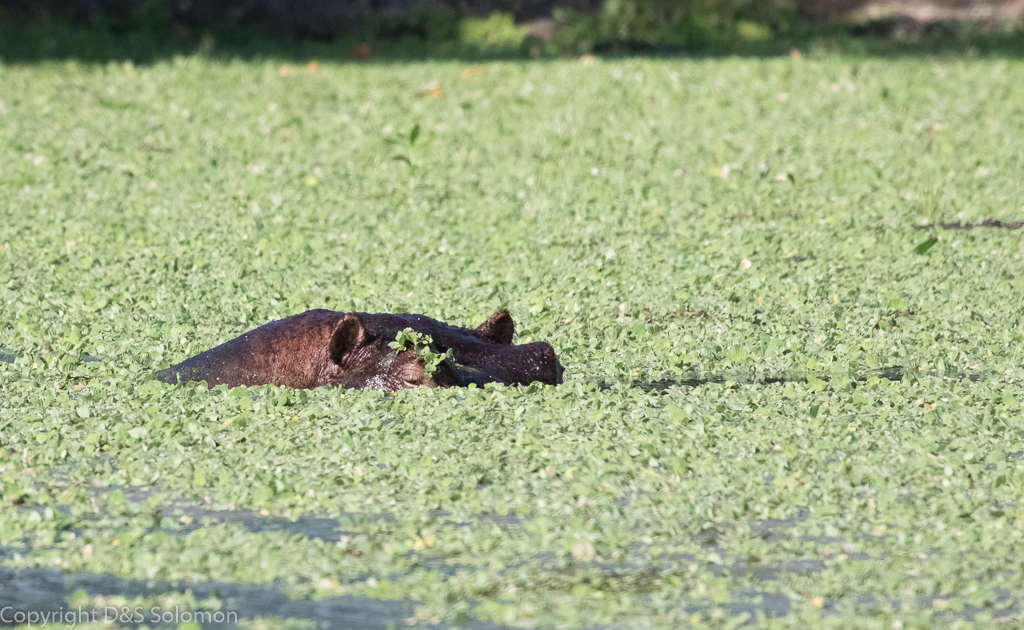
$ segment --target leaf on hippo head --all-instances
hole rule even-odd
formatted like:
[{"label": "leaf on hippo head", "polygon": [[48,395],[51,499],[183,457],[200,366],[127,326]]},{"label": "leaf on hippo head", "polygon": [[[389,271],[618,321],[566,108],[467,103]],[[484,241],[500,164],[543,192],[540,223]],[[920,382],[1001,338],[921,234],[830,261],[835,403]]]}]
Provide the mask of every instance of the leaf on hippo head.
[{"label": "leaf on hippo head", "polygon": [[453,360],[453,350],[447,349],[444,353],[440,354],[433,353],[429,348],[425,348],[419,355],[425,360],[425,371],[427,375],[432,377],[443,362]]},{"label": "leaf on hippo head", "polygon": [[401,351],[409,349],[414,349],[430,344],[433,339],[428,335],[422,335],[412,329],[407,327],[396,334],[395,340],[389,343],[389,347]]},{"label": "leaf on hippo head", "polygon": [[431,351],[430,346],[433,342],[431,335],[421,334],[409,328],[405,328],[397,333],[394,341],[390,342],[388,346],[399,352],[412,349],[425,363],[425,373],[431,377],[442,363],[453,358],[453,353],[451,349],[447,349],[444,353],[438,354]]}]

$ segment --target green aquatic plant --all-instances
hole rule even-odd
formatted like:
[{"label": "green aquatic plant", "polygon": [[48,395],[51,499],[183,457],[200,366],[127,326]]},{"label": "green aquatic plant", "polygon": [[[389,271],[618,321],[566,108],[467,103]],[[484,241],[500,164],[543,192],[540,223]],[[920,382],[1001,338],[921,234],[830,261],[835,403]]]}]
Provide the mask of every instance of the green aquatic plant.
[{"label": "green aquatic plant", "polygon": [[[281,74],[292,58],[174,56],[148,64],[0,61],[0,547],[5,593],[49,571],[101,607],[162,583],[188,607],[221,589],[226,611],[241,591],[288,594],[295,616],[345,628],[347,621],[319,616],[335,599],[394,603],[395,627],[490,624],[542,628],[911,628],[1012,626],[1024,612],[1024,256],[1021,251],[1024,64],[1018,57],[849,57],[807,48],[800,58],[585,58],[539,63],[320,63],[315,73]],[[317,307],[346,312],[422,313],[452,323],[480,322],[500,307],[513,313],[517,344],[548,340],[566,369],[563,385],[401,390],[172,387],[147,379],[153,372],[271,321]],[[402,334],[393,350],[416,350],[437,369],[444,356],[427,339]],[[417,169],[392,158],[396,145],[414,145]],[[260,628],[260,610],[238,607],[243,622]]]},{"label": "green aquatic plant", "polygon": [[429,348],[433,341],[431,335],[418,333],[410,328],[407,328],[398,332],[394,341],[389,343],[389,347],[398,351],[413,349],[425,362],[426,366],[425,371],[428,376],[433,376],[443,362],[453,360],[453,352],[450,348],[440,354],[435,353]]}]

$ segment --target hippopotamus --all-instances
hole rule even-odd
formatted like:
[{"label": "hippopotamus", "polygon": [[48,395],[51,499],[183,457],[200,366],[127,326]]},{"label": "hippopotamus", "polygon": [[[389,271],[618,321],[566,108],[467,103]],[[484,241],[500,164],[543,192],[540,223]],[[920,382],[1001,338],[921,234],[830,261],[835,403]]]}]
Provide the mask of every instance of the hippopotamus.
[{"label": "hippopotamus", "polygon": [[[500,310],[475,329],[461,328],[419,314],[378,314],[338,312],[316,309],[274,321],[154,374],[155,379],[168,383],[205,381],[209,387],[225,384],[229,387],[271,384],[305,390],[323,386],[393,390],[420,387],[447,387],[496,382],[511,385],[527,385],[534,382],[555,385],[562,383],[563,369],[551,345],[543,341],[513,346],[514,323],[508,310]],[[404,348],[394,343],[399,332],[411,330],[426,337],[433,360],[429,367],[418,347]]]}]

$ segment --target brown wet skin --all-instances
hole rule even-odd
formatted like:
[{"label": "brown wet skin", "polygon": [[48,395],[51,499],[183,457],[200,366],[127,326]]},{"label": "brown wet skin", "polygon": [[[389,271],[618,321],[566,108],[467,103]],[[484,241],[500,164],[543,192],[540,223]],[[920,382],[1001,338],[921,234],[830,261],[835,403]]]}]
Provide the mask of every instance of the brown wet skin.
[{"label": "brown wet skin", "polygon": [[[156,379],[169,383],[205,380],[210,388],[222,384],[229,387],[271,384],[302,389],[329,386],[382,389],[390,391],[415,387],[446,387],[493,382],[525,385],[535,382],[555,385],[561,383],[563,370],[552,347],[545,342],[511,345],[515,324],[507,310],[498,311],[476,329],[456,327],[422,315],[346,313],[317,309],[269,323],[155,374]],[[432,375],[427,375],[425,363],[412,349],[398,352],[388,346],[405,327],[432,337],[431,351],[440,354],[451,348],[455,361],[444,361]]]}]

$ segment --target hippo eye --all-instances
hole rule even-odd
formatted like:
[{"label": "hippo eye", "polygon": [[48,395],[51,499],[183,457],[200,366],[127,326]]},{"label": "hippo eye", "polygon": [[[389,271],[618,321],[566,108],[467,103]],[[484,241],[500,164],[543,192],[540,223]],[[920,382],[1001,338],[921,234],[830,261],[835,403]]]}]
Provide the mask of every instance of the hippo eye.
[{"label": "hippo eye", "polygon": [[403,383],[408,387],[420,387],[423,383],[423,374],[415,371],[407,371],[402,376]]}]

